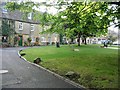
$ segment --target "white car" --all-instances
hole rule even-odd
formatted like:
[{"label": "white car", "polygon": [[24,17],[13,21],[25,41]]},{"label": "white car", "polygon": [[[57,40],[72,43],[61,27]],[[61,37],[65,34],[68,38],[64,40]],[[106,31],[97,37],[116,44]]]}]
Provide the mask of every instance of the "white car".
[{"label": "white car", "polygon": [[113,45],[120,45],[120,41],[116,40],[118,41],[113,42]]}]

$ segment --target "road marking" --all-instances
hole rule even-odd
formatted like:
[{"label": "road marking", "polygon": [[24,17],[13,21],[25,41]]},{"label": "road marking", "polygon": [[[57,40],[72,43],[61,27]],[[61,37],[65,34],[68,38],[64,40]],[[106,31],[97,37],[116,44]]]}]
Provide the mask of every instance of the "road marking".
[{"label": "road marking", "polygon": [[0,70],[0,74],[3,74],[8,72],[8,70]]}]

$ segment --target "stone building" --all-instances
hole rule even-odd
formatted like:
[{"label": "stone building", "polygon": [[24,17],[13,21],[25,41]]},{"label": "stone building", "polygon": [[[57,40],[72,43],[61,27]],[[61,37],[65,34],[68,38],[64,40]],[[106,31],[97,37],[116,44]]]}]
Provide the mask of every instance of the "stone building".
[{"label": "stone building", "polygon": [[[42,45],[46,45],[54,43],[57,41],[59,41],[59,35],[54,33],[55,34],[40,34],[41,31],[42,33],[42,27],[40,23],[41,22],[36,21],[32,19],[32,13],[29,13],[28,17],[25,19],[23,19],[23,13],[22,13],[19,11],[10,12],[3,7],[6,3],[5,2],[1,2],[0,5],[0,23],[1,29],[0,27],[1,34],[0,38],[2,42],[5,42],[11,45],[12,46],[16,45],[15,44],[15,42],[14,38],[17,37],[18,37],[19,41],[18,39],[17,46],[24,46],[27,41],[27,40],[29,37],[33,40],[31,42],[33,45],[36,41],[36,38],[39,38],[39,44]],[[50,26],[46,24],[45,27],[45,29],[48,29]]]}]

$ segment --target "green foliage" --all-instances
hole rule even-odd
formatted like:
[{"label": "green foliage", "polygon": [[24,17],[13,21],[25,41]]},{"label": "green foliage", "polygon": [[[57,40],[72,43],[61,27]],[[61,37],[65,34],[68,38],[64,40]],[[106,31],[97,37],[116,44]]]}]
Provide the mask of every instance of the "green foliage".
[{"label": "green foliage", "polygon": [[[98,16],[95,14],[99,12],[97,11],[101,12],[103,12],[103,9],[101,7],[105,6],[104,10],[107,10],[107,4],[105,3],[91,2],[87,4],[86,3],[72,2],[73,3],[69,6],[68,7],[65,12],[66,12],[67,19],[68,19],[70,23],[69,23],[71,27],[67,27],[74,31],[75,32],[79,33],[80,31],[81,35],[88,36],[95,34],[95,35],[98,34],[102,34],[107,32],[107,28],[104,27],[108,27],[106,26],[109,25],[107,18],[108,17],[102,16],[102,13],[100,14],[101,16]],[[105,19],[106,19],[106,22],[102,21]],[[104,12],[105,14],[105,11]],[[106,18],[103,18],[104,17]]]},{"label": "green foliage", "polygon": [[26,41],[24,41],[24,46],[28,46],[28,42]]},{"label": "green foliage", "polygon": [[29,38],[27,39],[29,43],[32,41],[31,37],[27,37]]},{"label": "green foliage", "polygon": [[14,43],[15,45],[19,42],[17,41],[20,41],[20,37],[19,36],[15,36],[14,39]]},{"label": "green foliage", "polygon": [[[27,38],[28,44],[30,47],[31,45],[32,38],[30,37]],[[25,42],[24,44],[26,44]]]},{"label": "green foliage", "polygon": [[109,40],[111,40],[113,42],[117,40],[117,36],[109,35]]},{"label": "green foliage", "polygon": [[8,2],[5,7],[7,9],[11,11],[20,10],[22,12],[32,12],[36,9],[32,8],[36,6],[37,7],[39,5],[33,2],[23,2],[19,3],[15,2]]},{"label": "green foliage", "polygon": [[14,21],[6,19],[4,19],[3,18],[1,27],[2,29],[2,35],[9,36],[14,34],[15,32],[14,25]]},{"label": "green foliage", "polygon": [[36,42],[39,42],[39,39],[41,38],[37,37],[36,38]]},{"label": "green foliage", "polygon": [[33,19],[40,22],[40,24],[42,27],[42,33],[46,32],[45,29],[45,27],[50,25],[51,24],[53,19],[52,20],[53,16],[52,15],[47,13],[47,12],[42,13],[42,12],[35,11],[34,14],[34,15]]},{"label": "green foliage", "polygon": [[20,10],[18,11],[23,12],[22,15],[23,13],[23,17],[21,17],[25,20],[26,20],[29,13],[32,13],[36,11],[34,8],[38,7],[38,4],[31,1],[27,2],[20,2],[22,3],[14,2],[8,2],[5,7],[7,9],[12,12],[16,11],[14,10]]}]

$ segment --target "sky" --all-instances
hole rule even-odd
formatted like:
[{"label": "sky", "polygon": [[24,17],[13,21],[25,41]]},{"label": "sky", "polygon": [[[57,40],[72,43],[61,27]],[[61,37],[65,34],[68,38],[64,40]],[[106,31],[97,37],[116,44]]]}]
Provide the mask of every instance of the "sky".
[{"label": "sky", "polygon": [[[49,13],[55,15],[58,11],[58,9],[57,9],[53,6],[47,8],[44,6],[40,6],[39,9],[36,9],[42,11],[43,12],[47,11]],[[14,0],[16,1],[20,1],[18,2],[25,1],[31,1],[39,3],[42,2],[46,2],[47,4],[51,3],[54,4],[52,3],[56,4],[58,4],[56,3],[60,0]],[[68,0],[69,2],[73,0]],[[66,9],[64,8],[62,9],[60,10],[62,10]],[[63,0],[61,1],[65,1],[67,0]]]},{"label": "sky", "polygon": [[[54,7],[54,6],[47,8],[44,6],[40,6],[39,10],[43,12],[47,11],[49,13],[54,15],[59,11],[55,8]],[[31,0],[29,1],[39,2],[40,3],[41,2],[54,3],[58,0]]]}]

